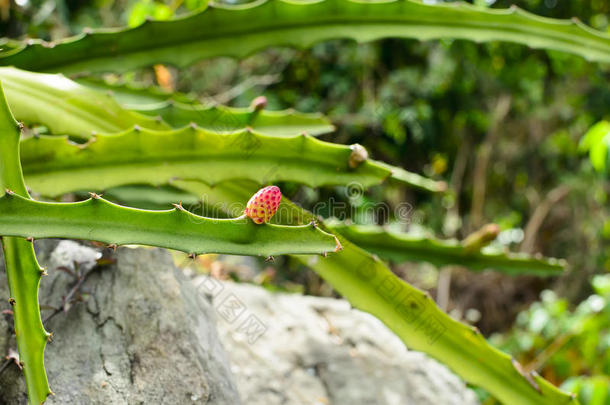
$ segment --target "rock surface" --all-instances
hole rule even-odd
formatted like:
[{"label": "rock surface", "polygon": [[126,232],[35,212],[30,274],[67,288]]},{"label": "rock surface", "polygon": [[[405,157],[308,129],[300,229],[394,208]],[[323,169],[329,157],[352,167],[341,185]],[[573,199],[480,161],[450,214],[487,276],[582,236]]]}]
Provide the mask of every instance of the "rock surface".
[{"label": "rock surface", "polygon": [[243,402],[250,405],[445,405],[469,405],[478,403],[474,393],[444,366],[420,353],[407,350],[402,342],[377,319],[363,312],[351,309],[347,301],[286,294],[274,294],[256,286],[223,282],[202,276],[193,280],[199,290],[212,298],[218,319],[217,326],[230,358],[233,371]]},{"label": "rock surface", "polygon": [[[203,404],[234,405],[240,403],[228,365],[227,358],[215,330],[213,310],[207,300],[195,291],[192,285],[174,266],[168,253],[160,249],[137,249],[121,248],[116,255],[116,265],[96,268],[83,284],[82,291],[88,293],[85,302],[74,305],[67,313],[59,313],[46,323],[46,328],[53,332],[54,340],[46,348],[46,362],[49,379],[56,395],[48,399],[47,404]],[[40,302],[57,307],[76,280],[67,272],[59,271],[59,267],[84,271],[92,268],[100,253],[71,241],[51,242],[37,245],[40,262],[47,265],[49,274],[41,285]],[[24,380],[16,366],[12,365],[0,376],[0,404],[25,404]],[[15,344],[12,338],[8,338],[9,316],[3,314],[0,318],[0,350],[3,355]],[[1,309],[9,309],[4,297],[8,297],[5,274],[2,270],[0,278]]]}]

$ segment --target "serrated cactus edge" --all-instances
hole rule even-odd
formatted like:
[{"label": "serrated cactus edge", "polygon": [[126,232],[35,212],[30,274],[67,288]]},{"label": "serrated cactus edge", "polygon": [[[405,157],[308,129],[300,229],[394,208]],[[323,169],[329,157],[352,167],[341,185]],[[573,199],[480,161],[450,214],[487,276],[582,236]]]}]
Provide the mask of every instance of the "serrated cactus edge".
[{"label": "serrated cactus edge", "polygon": [[324,40],[348,38],[361,42],[390,37],[413,38],[423,40],[445,38],[484,41],[508,41],[536,48],[552,49],[572,53],[593,61],[610,62],[610,36],[586,25],[577,19],[561,20],[541,17],[527,12],[517,7],[502,9],[485,8],[462,2],[428,4],[415,0],[374,1],[332,0],[301,2],[282,0],[260,0],[232,6],[215,3],[202,11],[168,21],[147,21],[138,27],[95,30],[88,29],[78,35],[51,43],[41,40],[7,41],[0,55],[0,64],[11,65],[32,70],[71,73],[84,72],[121,72],[158,63],[164,63],[184,67],[202,59],[221,56],[243,57],[270,46],[292,46],[302,49]]},{"label": "serrated cactus edge", "polygon": [[[0,233],[1,237],[10,296],[8,299],[12,306],[16,339],[20,362],[25,375],[29,404],[42,404],[52,392],[49,386],[44,364],[44,350],[50,334],[44,328],[41,318],[38,299],[38,287],[44,272],[37,261],[31,239],[8,237]],[[29,202],[29,195],[23,180],[19,159],[19,142],[22,126],[15,121],[5,100],[3,91],[0,85],[0,195],[4,193],[4,198],[19,198]]]}]

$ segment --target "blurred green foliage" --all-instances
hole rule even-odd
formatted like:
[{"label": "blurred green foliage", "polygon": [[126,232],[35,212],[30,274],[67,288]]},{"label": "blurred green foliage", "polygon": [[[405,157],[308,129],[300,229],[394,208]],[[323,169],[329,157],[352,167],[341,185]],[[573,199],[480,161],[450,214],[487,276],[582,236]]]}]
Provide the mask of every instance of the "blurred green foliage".
[{"label": "blurred green foliage", "polygon": [[580,147],[581,151],[589,152],[591,163],[596,170],[607,175],[610,171],[610,155],[609,151],[610,141],[610,122],[606,121],[601,121],[591,127],[581,140]]},{"label": "blurred green foliage", "polygon": [[165,20],[170,19],[173,15],[173,10],[168,5],[150,0],[140,0],[130,9],[128,20],[128,26],[133,27],[137,26],[145,22],[148,17],[156,20]]},{"label": "blurred green foliage", "polygon": [[540,301],[533,304],[525,311],[518,315],[513,329],[508,334],[492,336],[491,342],[514,356],[530,370],[538,370],[543,376],[551,381],[559,384],[563,382],[563,388],[579,394],[579,399],[583,405],[602,404],[610,403],[610,381],[607,376],[610,375],[610,274],[594,276],[592,282],[593,294],[573,309],[567,300],[559,297],[551,289],[542,292]]}]

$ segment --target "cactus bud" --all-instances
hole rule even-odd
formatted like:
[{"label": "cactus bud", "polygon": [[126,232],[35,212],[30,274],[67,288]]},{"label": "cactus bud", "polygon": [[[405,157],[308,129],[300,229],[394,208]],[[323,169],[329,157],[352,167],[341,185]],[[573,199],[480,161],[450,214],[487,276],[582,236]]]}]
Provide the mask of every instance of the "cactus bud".
[{"label": "cactus bud", "polygon": [[480,229],[467,236],[462,243],[463,246],[467,252],[475,252],[480,250],[488,245],[496,239],[500,232],[500,228],[497,224],[491,223],[487,224]]},{"label": "cactus bud", "polygon": [[265,108],[267,104],[267,98],[264,96],[257,96],[252,102],[250,107],[254,110],[257,111],[261,110]]},{"label": "cactus bud", "polygon": [[260,224],[268,222],[277,211],[281,198],[281,190],[276,186],[269,186],[261,189],[255,194],[251,198],[248,202],[245,211],[245,215],[251,218],[255,223]]},{"label": "cactus bud", "polygon": [[350,146],[351,152],[348,163],[349,163],[349,167],[353,169],[357,168],[360,164],[368,159],[368,153],[366,149],[362,145],[358,144],[354,144]]}]

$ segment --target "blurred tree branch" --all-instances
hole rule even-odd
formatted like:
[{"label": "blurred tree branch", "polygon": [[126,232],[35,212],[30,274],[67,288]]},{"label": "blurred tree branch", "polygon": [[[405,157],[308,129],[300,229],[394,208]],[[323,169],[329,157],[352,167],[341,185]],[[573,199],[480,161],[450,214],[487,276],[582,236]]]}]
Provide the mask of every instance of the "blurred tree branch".
[{"label": "blurred tree branch", "polygon": [[477,152],[475,166],[473,176],[473,192],[470,219],[470,231],[480,228],[484,224],[483,209],[485,200],[487,177],[490,159],[493,151],[493,147],[500,135],[499,124],[505,119],[509,112],[512,102],[512,96],[505,94],[499,97],[496,102],[491,115],[491,121],[488,132],[483,142]]},{"label": "blurred tree branch", "polygon": [[537,236],[540,229],[545,219],[555,204],[559,202],[567,196],[571,190],[571,187],[567,185],[560,185],[549,192],[539,205],[537,205],[532,214],[524,230],[524,238],[520,250],[525,253],[533,253]]}]

